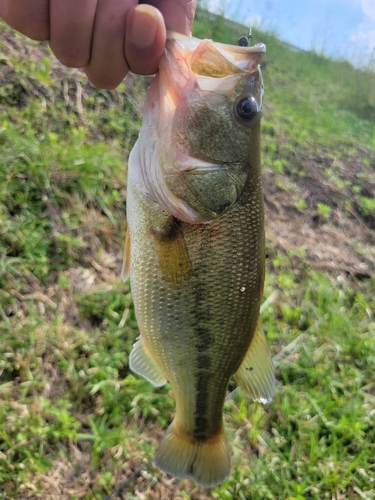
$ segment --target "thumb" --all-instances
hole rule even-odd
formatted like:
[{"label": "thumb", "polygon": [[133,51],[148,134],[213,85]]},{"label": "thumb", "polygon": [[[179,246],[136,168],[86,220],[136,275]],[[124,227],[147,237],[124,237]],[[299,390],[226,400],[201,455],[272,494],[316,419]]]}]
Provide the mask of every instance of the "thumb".
[{"label": "thumb", "polygon": [[166,41],[166,33],[165,26],[162,14],[155,8],[147,4],[140,4],[128,12],[126,20],[125,56],[130,69],[133,73],[150,75],[156,73],[159,61],[162,55]]}]

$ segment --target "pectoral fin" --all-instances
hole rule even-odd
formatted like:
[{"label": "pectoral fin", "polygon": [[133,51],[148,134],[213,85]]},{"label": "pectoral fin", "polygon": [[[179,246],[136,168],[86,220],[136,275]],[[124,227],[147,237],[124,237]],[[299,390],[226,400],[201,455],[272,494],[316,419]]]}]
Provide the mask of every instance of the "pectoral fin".
[{"label": "pectoral fin", "polygon": [[167,381],[165,377],[160,369],[147,351],[141,338],[133,346],[129,360],[129,365],[132,371],[143,377],[156,387],[163,386]]},{"label": "pectoral fin", "polygon": [[256,401],[263,403],[269,402],[273,399],[275,387],[275,380],[273,363],[267,343],[259,321],[258,321],[255,330],[254,335],[248,350],[238,370],[234,375],[236,381],[246,394]]},{"label": "pectoral fin", "polygon": [[162,279],[175,286],[181,287],[190,280],[191,274],[191,265],[185,240],[183,235],[178,226],[178,222],[174,222],[167,230],[163,231],[153,230],[158,261],[158,266]]},{"label": "pectoral fin", "polygon": [[130,277],[130,256],[131,240],[129,228],[127,228],[126,236],[125,240],[124,251],[123,262],[121,274],[121,278],[125,281]]}]

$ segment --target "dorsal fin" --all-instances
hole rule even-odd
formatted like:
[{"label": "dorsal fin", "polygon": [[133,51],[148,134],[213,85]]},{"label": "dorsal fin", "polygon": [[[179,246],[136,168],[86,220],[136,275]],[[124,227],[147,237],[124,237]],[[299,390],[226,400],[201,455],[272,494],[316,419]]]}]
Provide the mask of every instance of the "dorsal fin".
[{"label": "dorsal fin", "polygon": [[123,258],[123,262],[121,274],[123,281],[126,281],[130,276],[131,252],[130,254],[131,244],[131,240],[129,228],[127,228],[125,241]]}]

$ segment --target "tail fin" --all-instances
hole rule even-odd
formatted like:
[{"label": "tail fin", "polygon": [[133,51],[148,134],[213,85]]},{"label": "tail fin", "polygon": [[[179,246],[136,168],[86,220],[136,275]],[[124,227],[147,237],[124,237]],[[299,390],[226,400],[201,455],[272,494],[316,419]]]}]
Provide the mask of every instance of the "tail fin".
[{"label": "tail fin", "polygon": [[226,439],[223,430],[216,436],[204,441],[199,441],[195,440],[187,434],[176,429],[172,423],[166,432],[156,452],[154,463],[159,468],[169,474],[179,479],[191,478],[199,485],[205,487],[212,487],[223,482],[229,476],[230,470],[230,462],[228,449]]}]

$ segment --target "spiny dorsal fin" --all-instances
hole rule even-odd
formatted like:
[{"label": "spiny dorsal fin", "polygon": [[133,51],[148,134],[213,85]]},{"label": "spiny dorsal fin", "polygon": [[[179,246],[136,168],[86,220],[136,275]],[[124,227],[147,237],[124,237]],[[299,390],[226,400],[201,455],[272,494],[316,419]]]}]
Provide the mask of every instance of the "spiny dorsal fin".
[{"label": "spiny dorsal fin", "polygon": [[275,382],[274,369],[272,360],[265,337],[258,319],[253,338],[246,354],[238,370],[234,375],[236,381],[246,394],[256,401],[263,403],[268,403],[273,399],[275,388]]}]

